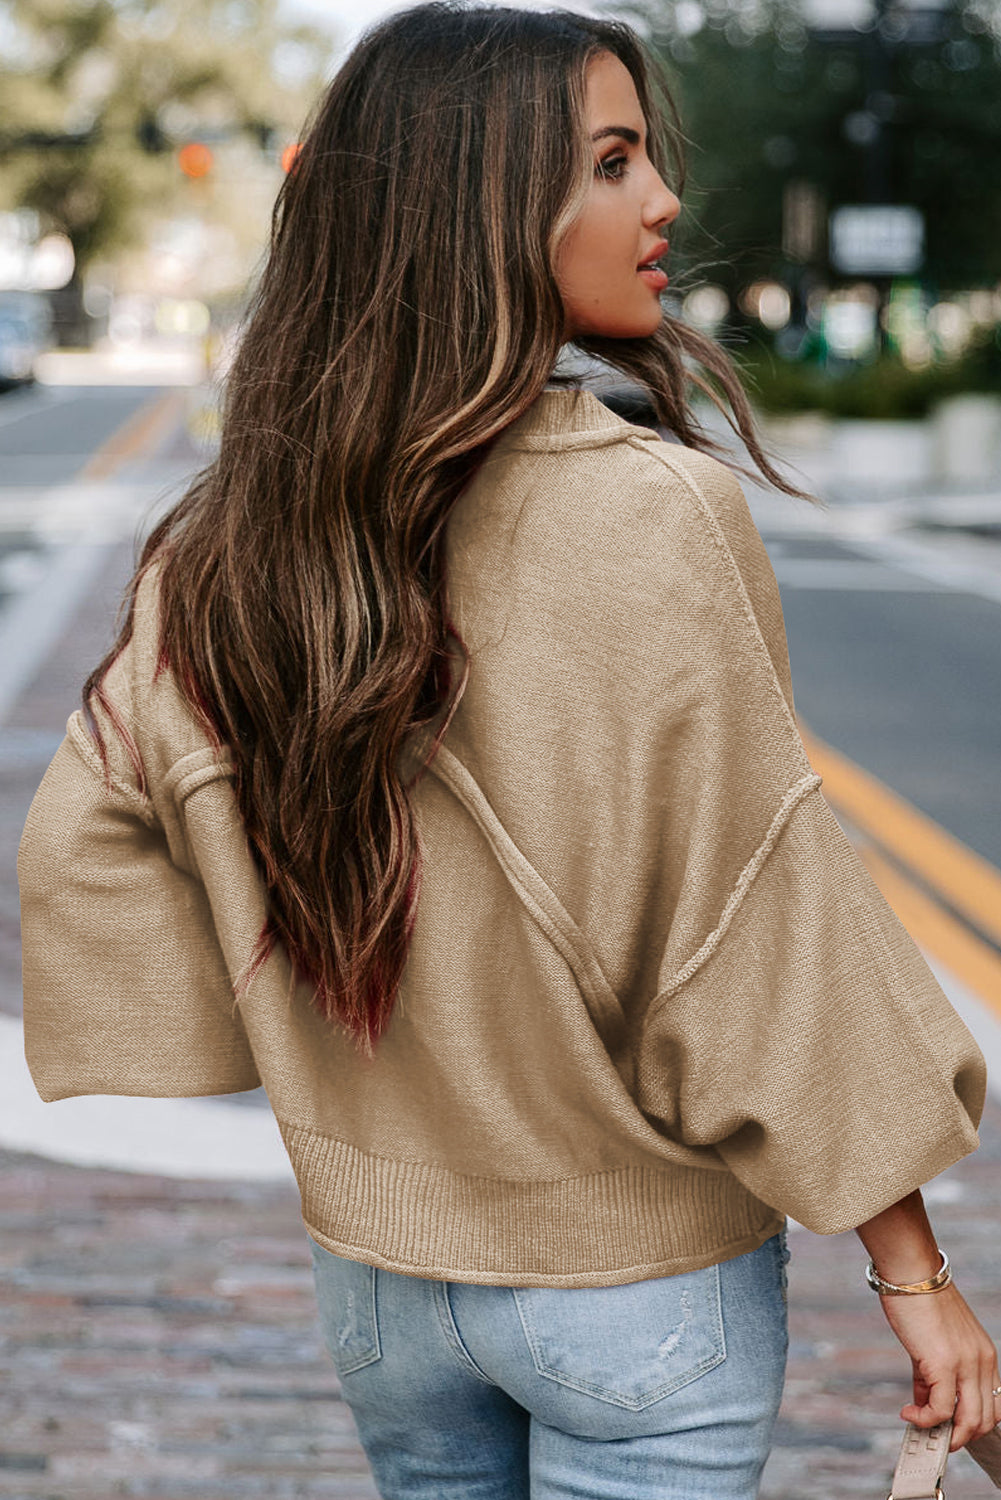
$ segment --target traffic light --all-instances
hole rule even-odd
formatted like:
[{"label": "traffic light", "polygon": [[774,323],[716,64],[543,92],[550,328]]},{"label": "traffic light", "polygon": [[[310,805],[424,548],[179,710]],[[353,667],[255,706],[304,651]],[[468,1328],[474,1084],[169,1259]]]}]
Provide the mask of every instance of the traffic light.
[{"label": "traffic light", "polygon": [[213,153],[204,142],[192,141],[180,147],[177,152],[177,161],[182,172],[188,177],[195,180],[205,178],[211,172],[213,165]]}]

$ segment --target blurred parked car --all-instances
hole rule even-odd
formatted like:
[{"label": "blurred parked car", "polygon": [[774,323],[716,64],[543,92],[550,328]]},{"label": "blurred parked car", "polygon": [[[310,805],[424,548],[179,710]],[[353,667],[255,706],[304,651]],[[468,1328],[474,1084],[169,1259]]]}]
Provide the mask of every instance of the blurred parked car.
[{"label": "blurred parked car", "polygon": [[47,298],[37,293],[6,291],[0,293],[0,390],[33,380],[36,358],[48,347],[51,331],[51,316]]}]

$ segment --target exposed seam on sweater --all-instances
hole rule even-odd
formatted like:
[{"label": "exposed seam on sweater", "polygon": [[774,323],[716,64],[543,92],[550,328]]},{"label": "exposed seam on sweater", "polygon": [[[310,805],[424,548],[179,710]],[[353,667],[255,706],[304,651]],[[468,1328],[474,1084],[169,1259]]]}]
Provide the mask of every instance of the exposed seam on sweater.
[{"label": "exposed seam on sweater", "polygon": [[[751,627],[759,653],[763,653],[767,663],[769,684],[779,700],[784,715],[794,733],[795,743],[806,758],[799,729],[778,679],[774,664],[752,606],[745,582],[724,534],[699,484],[672,453],[670,444],[655,448],[641,443],[630,434],[624,438],[632,448],[666,467],[691,493],[721,557],[735,580],[742,610]],[[740,489],[738,481],[731,475],[736,486]]]},{"label": "exposed seam on sweater", "polygon": [[646,1023],[652,1022],[662,1006],[708,959],[720,943],[755,878],[775,845],[792,812],[807,795],[821,785],[821,777],[814,773],[803,778],[787,791],[762,842],[745,865],[723,909],[719,922],[700,947],[686,962],[666,987],[655,996],[646,1013]]},{"label": "exposed seam on sweater", "polygon": [[164,789],[179,805],[198,788],[213,781],[232,778],[234,769],[230,751],[225,748],[217,751],[213,746],[188,753],[172,764],[164,779]]},{"label": "exposed seam on sweater", "polygon": [[580,429],[568,434],[558,433],[528,433],[522,436],[515,435],[505,446],[503,452],[567,452],[605,447],[625,441],[654,443],[662,441],[654,431],[650,430],[647,439],[638,434],[633,424],[623,423],[621,428],[617,426],[597,429]]},{"label": "exposed seam on sweater", "polygon": [[597,1170],[546,1177],[533,1176],[520,1178],[459,1171],[425,1159],[398,1154],[390,1155],[366,1149],[345,1138],[330,1134],[314,1125],[299,1123],[275,1112],[275,1118],[282,1136],[299,1134],[321,1143],[341,1147],[358,1156],[390,1166],[412,1166],[429,1174],[459,1182],[501,1184],[517,1189],[529,1189],[648,1173],[655,1178],[674,1177],[681,1165],[686,1171],[701,1172],[717,1177],[729,1173],[731,1169],[720,1158],[714,1146],[691,1145],[662,1136],[664,1143],[677,1149],[678,1157],[663,1156],[663,1165],[656,1161],[632,1161]]},{"label": "exposed seam on sweater", "polygon": [[84,725],[81,710],[77,710],[71,715],[67,725],[67,736],[83,762],[100,780],[103,784],[121,797],[147,826],[154,827],[157,821],[155,811],[150,800],[142,795],[137,789],[113,774],[105,765],[90,735]]},{"label": "exposed seam on sweater", "polygon": [[621,1044],[624,1014],[620,1001],[605,976],[585,937],[549,887],[507,833],[478,784],[459,759],[445,747],[440,746],[429,768],[454,794],[469,813],[491,846],[509,882],[533,919],[567,963],[580,989],[593,1008],[593,1013],[615,1028],[615,1035],[603,1039],[611,1053]]}]

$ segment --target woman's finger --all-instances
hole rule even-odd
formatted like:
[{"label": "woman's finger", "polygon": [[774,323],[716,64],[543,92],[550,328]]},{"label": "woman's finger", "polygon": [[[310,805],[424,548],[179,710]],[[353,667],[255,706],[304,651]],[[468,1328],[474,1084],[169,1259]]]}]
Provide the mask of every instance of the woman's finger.
[{"label": "woman's finger", "polygon": [[958,1383],[958,1398],[953,1418],[954,1427],[950,1450],[957,1451],[974,1438],[982,1435],[994,1425],[994,1411],[995,1403],[991,1386],[986,1384],[985,1376],[978,1370],[975,1375],[960,1379]]},{"label": "woman's finger", "polygon": [[982,1414],[979,1430],[966,1440],[969,1441],[975,1436],[986,1436],[1001,1421],[1001,1383],[995,1353],[993,1361],[981,1369],[979,1383]]},{"label": "woman's finger", "polygon": [[929,1386],[922,1382],[915,1381],[914,1401],[901,1409],[901,1418],[921,1428],[930,1428],[953,1417],[956,1409],[956,1382],[939,1381]]},{"label": "woman's finger", "polygon": [[1001,1422],[1001,1377],[996,1364],[987,1377],[990,1387],[985,1397],[985,1416],[988,1432]]}]

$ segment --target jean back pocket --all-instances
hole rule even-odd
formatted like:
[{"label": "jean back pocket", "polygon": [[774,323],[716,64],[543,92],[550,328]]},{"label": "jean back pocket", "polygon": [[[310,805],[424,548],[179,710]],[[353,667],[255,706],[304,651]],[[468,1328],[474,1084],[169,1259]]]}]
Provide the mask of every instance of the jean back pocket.
[{"label": "jean back pocket", "polygon": [[380,1359],[382,1355],[379,1335],[376,1290],[376,1267],[334,1255],[311,1240],[311,1244],[318,1309],[323,1337],[339,1375],[346,1376]]},{"label": "jean back pocket", "polygon": [[535,1368],[542,1376],[595,1398],[637,1412],[697,1379],[726,1359],[718,1265],[701,1270],[617,1286],[573,1289],[513,1288],[513,1294]]}]

